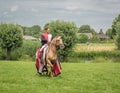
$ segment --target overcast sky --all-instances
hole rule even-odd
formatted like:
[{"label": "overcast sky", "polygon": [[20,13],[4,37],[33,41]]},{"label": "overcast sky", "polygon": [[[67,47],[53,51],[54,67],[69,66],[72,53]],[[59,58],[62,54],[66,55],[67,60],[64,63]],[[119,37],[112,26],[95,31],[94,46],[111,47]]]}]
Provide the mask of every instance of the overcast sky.
[{"label": "overcast sky", "polygon": [[73,22],[79,27],[82,25],[86,25],[87,24],[89,25],[98,32],[102,27],[103,31],[111,27],[113,21],[120,13],[120,0],[0,0],[0,22],[18,23],[19,24],[26,26],[39,25],[43,27],[45,24],[53,20],[58,20],[56,19]]}]

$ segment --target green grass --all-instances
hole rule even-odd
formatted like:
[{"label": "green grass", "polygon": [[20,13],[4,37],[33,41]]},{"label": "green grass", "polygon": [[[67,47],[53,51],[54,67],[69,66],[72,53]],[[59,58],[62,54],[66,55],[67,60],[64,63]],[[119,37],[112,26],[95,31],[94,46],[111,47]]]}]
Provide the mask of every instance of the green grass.
[{"label": "green grass", "polygon": [[41,76],[36,73],[35,63],[33,62],[13,61],[15,62],[9,61],[0,61],[0,93],[120,93],[120,64],[118,63],[91,63],[87,64],[83,63],[62,63],[62,73],[57,77],[52,77],[52,78],[44,76]]}]

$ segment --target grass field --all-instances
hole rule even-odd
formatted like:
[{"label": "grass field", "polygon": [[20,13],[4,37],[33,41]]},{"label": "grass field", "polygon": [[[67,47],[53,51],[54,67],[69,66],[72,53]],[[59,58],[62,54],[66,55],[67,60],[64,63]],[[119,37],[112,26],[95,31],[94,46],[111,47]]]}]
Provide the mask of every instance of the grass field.
[{"label": "grass field", "polygon": [[30,62],[14,61],[15,62],[9,61],[0,61],[0,93],[120,93],[120,64],[118,63],[91,63],[87,64],[83,63],[62,63],[62,73],[57,77],[52,77],[52,78],[44,76],[41,76],[36,73],[36,70],[34,62]]}]

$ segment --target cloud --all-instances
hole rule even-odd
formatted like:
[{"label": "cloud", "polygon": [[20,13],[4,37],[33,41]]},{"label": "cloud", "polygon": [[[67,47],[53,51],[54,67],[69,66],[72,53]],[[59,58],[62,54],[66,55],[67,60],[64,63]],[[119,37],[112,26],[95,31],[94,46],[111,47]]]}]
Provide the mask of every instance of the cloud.
[{"label": "cloud", "polygon": [[21,22],[19,23],[29,25],[34,24],[38,24],[42,25],[49,21],[54,20],[58,20],[56,19],[62,20],[73,21],[78,24],[78,26],[85,24],[89,24],[90,25],[96,29],[100,29],[102,27],[104,28],[110,27],[111,24],[114,19],[120,12],[120,0],[101,0],[103,1],[97,0],[10,0],[2,0],[2,1],[0,4],[0,21]]},{"label": "cloud", "polygon": [[3,15],[7,15],[8,13],[9,12],[5,11],[4,10]]},{"label": "cloud", "polygon": [[38,10],[34,8],[32,8],[31,11],[34,12],[38,12]]},{"label": "cloud", "polygon": [[14,12],[18,10],[18,5],[14,5],[16,6],[12,6],[10,10],[12,12]]},{"label": "cloud", "polygon": [[68,10],[76,10],[80,8],[78,6],[70,5],[65,8]]}]

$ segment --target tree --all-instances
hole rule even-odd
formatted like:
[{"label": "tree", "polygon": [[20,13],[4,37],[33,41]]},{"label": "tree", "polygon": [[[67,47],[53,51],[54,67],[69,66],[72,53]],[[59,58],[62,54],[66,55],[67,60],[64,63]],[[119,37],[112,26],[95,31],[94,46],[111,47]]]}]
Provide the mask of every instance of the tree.
[{"label": "tree", "polygon": [[88,25],[83,25],[79,28],[78,33],[92,33],[94,36],[96,33],[94,29],[93,29]]},{"label": "tree", "polygon": [[112,29],[108,29],[106,32],[106,34],[110,39],[114,39],[112,37]]},{"label": "tree", "polygon": [[112,38],[113,40],[116,35],[117,31],[116,30],[116,26],[119,21],[120,23],[120,13],[114,20],[112,26]]},{"label": "tree", "polygon": [[115,43],[117,46],[119,50],[120,48],[120,13],[115,19],[113,22],[112,27],[112,38],[115,39]]},{"label": "tree", "polygon": [[77,41],[77,37],[76,34],[78,30],[77,26],[72,22],[69,22],[57,20],[55,21],[53,21],[49,23],[49,24],[51,31],[52,35],[53,33],[53,37],[57,36],[58,35],[62,36],[62,37],[65,47],[63,50],[58,50],[58,56],[61,57],[61,56],[65,58],[66,57],[69,55],[72,50],[73,46],[75,45]]},{"label": "tree", "polygon": [[120,22],[117,22],[115,30],[116,30],[116,36],[115,41],[117,42],[115,42],[119,50],[120,48]]},{"label": "tree", "polygon": [[38,25],[33,25],[32,27],[28,27],[22,26],[24,35],[28,35],[33,36],[37,38],[38,38],[39,35],[41,31],[41,27]]},{"label": "tree", "polygon": [[12,24],[0,24],[0,46],[2,49],[6,49],[7,51],[7,58],[5,58],[9,60],[11,56],[11,51],[16,48],[21,46],[23,42],[23,31],[21,27],[19,25],[15,24],[16,25]]},{"label": "tree", "polygon": [[41,28],[39,25],[35,25],[30,28],[32,34],[31,35],[37,38],[38,38],[39,34],[40,34]]},{"label": "tree", "polygon": [[104,34],[102,29],[101,28],[99,34]]}]

